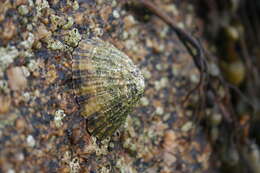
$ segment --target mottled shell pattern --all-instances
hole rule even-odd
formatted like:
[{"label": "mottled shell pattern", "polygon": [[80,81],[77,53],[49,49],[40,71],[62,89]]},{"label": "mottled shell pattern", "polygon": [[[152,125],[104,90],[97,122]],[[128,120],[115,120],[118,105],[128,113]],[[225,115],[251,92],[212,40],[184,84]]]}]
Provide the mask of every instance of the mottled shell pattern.
[{"label": "mottled shell pattern", "polygon": [[110,136],[125,122],[127,116],[132,110],[143,94],[144,90],[144,79],[139,69],[135,66],[130,58],[111,44],[98,39],[85,39],[80,42],[78,46],[74,51],[72,55],[73,57],[73,65],[72,63],[73,74],[74,88],[77,101],[80,106],[80,114],[86,118],[88,123],[87,126],[89,132],[93,135],[100,139]]}]

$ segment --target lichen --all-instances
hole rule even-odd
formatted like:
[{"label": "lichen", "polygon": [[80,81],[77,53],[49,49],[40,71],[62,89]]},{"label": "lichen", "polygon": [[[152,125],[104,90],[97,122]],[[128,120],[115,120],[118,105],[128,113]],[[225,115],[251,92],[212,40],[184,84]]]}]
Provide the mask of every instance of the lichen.
[{"label": "lichen", "polygon": [[12,111],[14,112],[10,112],[6,114],[0,115],[0,129],[5,127],[9,125],[13,125],[16,119],[20,116],[20,112],[16,111]]},{"label": "lichen", "polygon": [[10,91],[10,89],[9,89],[7,80],[0,80],[0,91],[5,93],[9,93]]},{"label": "lichen", "polygon": [[[70,15],[67,19],[66,23],[62,26],[64,30],[65,29],[69,29],[73,26],[74,22],[74,20]],[[75,2],[77,2],[76,0]]]},{"label": "lichen", "polygon": [[28,14],[29,10],[27,6],[26,5],[22,5],[18,7],[18,12],[22,15],[24,15]]},{"label": "lichen", "polygon": [[76,158],[73,158],[69,164],[70,168],[70,173],[76,173],[80,172],[80,167],[81,169],[80,165],[80,161],[79,163],[80,159],[78,157],[74,157]]},{"label": "lichen", "polygon": [[50,18],[53,29],[53,30],[57,30],[55,29],[62,27],[66,22],[64,18],[60,16],[56,15],[51,15]]},{"label": "lichen", "polygon": [[117,160],[116,164],[116,168],[118,168],[120,173],[129,173],[127,172],[133,173],[137,173],[137,172],[129,162],[127,161],[122,157],[123,158],[119,158],[121,159]]},{"label": "lichen", "polygon": [[28,49],[32,48],[32,46],[34,42],[35,38],[33,34],[34,33],[30,33],[29,31],[27,40],[22,41],[20,44],[24,49]]},{"label": "lichen", "polygon": [[56,127],[58,128],[62,126],[63,124],[62,120],[64,120],[62,119],[66,117],[66,113],[65,115],[64,110],[57,110],[55,113],[54,118],[54,122]]},{"label": "lichen", "polygon": [[65,45],[60,41],[59,40],[49,39],[47,42],[48,45],[47,46],[49,49],[54,50],[64,50],[65,49]]},{"label": "lichen", "polygon": [[73,28],[72,30],[68,32],[64,39],[64,40],[66,43],[68,45],[72,47],[76,47],[79,43],[79,41],[80,41],[82,37],[79,32],[77,28]]},{"label": "lichen", "polygon": [[4,47],[0,47],[0,68],[4,69],[3,70],[8,67],[12,62],[13,64],[14,59],[18,57],[19,53],[20,52],[16,49],[17,48],[13,46],[9,46],[5,48]]}]

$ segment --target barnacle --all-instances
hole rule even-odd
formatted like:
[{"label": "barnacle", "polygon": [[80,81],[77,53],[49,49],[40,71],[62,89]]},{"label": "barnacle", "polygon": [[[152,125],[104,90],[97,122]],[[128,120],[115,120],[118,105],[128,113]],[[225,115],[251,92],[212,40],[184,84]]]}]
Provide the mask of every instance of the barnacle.
[{"label": "barnacle", "polygon": [[127,116],[132,110],[141,97],[144,91],[144,79],[140,71],[133,63],[129,57],[109,43],[98,39],[85,39],[80,42],[78,46],[74,51],[72,55],[73,57],[72,68],[74,89],[77,102],[80,107],[80,114],[86,118],[88,131],[93,135],[100,139],[111,135],[124,123]]}]

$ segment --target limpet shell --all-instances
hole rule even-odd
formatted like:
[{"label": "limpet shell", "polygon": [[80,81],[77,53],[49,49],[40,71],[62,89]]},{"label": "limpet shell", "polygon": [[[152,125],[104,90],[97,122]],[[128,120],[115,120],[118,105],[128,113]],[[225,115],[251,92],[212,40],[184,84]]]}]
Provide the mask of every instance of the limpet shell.
[{"label": "limpet shell", "polygon": [[144,84],[144,79],[139,69],[135,66],[130,58],[112,45],[99,39],[86,39],[79,42],[77,49],[76,47],[72,54],[73,59],[72,64],[73,83],[77,102],[80,107],[80,114],[87,119],[87,128],[90,133],[100,139],[110,136],[125,122],[127,116],[132,110],[143,94],[145,85]]}]

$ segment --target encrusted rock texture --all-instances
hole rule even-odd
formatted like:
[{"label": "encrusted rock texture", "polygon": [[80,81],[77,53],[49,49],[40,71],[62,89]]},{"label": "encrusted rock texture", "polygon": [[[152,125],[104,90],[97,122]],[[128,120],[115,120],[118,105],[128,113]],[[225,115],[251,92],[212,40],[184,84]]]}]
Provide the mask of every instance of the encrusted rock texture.
[{"label": "encrusted rock texture", "polygon": [[[170,173],[207,172],[211,170],[209,159],[211,155],[211,146],[204,134],[194,120],[198,118],[195,113],[196,109],[192,102],[196,103],[198,96],[195,91],[188,103],[182,104],[187,94],[199,81],[199,72],[185,48],[172,29],[157,17],[141,8],[135,10],[136,6],[126,5],[120,0],[80,0],[76,1],[42,0],[2,0],[0,4],[0,172],[9,173],[46,172],[89,172],[106,173],[110,172],[135,173],[139,172],[156,173]],[[112,136],[108,139],[99,141],[87,131],[86,121],[78,112],[79,108],[75,101],[73,90],[69,86],[71,71],[71,55],[80,40],[92,37],[96,37],[112,44],[131,58],[136,65],[140,68],[145,78],[145,92],[139,103],[133,112],[129,114],[125,124]],[[157,0],[153,2],[174,19],[178,26],[192,32],[200,22],[194,15],[195,11],[192,5],[184,2],[174,3],[168,0]]]}]

